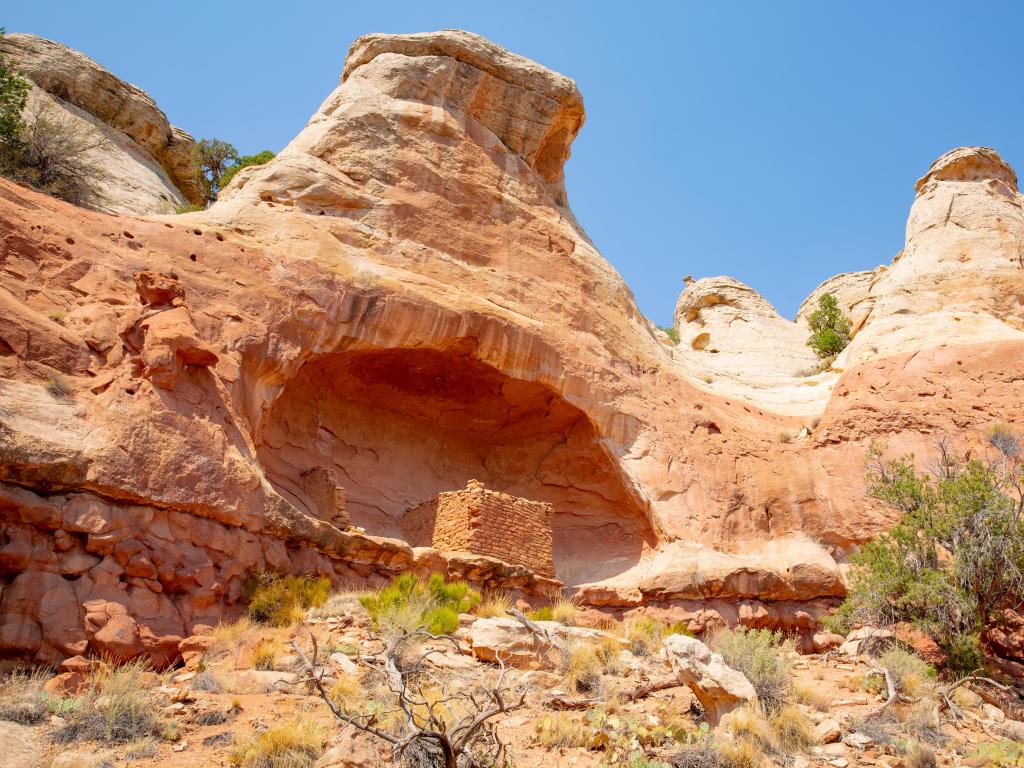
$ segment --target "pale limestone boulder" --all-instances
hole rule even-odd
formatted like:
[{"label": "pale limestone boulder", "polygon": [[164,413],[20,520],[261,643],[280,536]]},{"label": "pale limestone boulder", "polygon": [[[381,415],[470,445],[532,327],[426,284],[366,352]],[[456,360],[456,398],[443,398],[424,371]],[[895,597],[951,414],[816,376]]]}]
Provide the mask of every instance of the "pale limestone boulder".
[{"label": "pale limestone boulder", "polygon": [[704,708],[706,719],[712,727],[717,725],[725,715],[744,705],[757,702],[757,695],[752,685],[742,673],[728,666],[721,655],[714,652],[698,639],[680,635],[671,635],[663,641],[666,654],[678,679],[692,690]]},{"label": "pale limestone boulder", "polygon": [[0,44],[0,50],[33,85],[26,113],[30,116],[45,108],[48,118],[77,126],[94,140],[103,139],[103,144],[89,153],[88,158],[99,170],[93,192],[96,196],[89,206],[107,212],[132,214],[171,213],[179,206],[201,200],[192,162],[192,148],[196,142],[187,133],[171,125],[151,97],[135,86],[122,80],[85,55],[57,42],[29,34],[8,34]]},{"label": "pale limestone boulder", "polygon": [[524,669],[554,668],[562,659],[564,650],[575,644],[605,642],[615,642],[625,649],[625,642],[600,631],[581,627],[570,627],[557,622],[547,621],[534,622],[539,628],[550,635],[551,643],[537,640],[522,623],[512,618],[495,617],[479,619],[468,629],[467,638],[473,654],[481,660],[491,662],[501,661],[508,665]]}]

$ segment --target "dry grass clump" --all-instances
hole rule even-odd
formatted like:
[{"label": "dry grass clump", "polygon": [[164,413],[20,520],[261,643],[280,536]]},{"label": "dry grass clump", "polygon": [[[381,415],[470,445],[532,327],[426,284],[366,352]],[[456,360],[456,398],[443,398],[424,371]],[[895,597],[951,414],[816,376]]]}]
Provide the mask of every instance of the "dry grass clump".
[{"label": "dry grass clump", "polygon": [[229,758],[230,764],[239,768],[311,768],[324,751],[325,730],[317,723],[299,718],[295,718],[267,729],[250,740],[233,748]]},{"label": "dry grass clump", "polygon": [[637,656],[648,656],[658,652],[665,637],[675,634],[680,634],[692,636],[683,622],[667,623],[648,617],[637,619],[629,619],[622,623],[621,634],[628,644],[629,650]]},{"label": "dry grass clump", "polygon": [[73,391],[73,387],[69,383],[65,377],[59,371],[52,371],[47,374],[45,386],[46,391],[55,399],[63,399],[69,397]]},{"label": "dry grass clump", "polygon": [[312,608],[308,615],[314,618],[332,618],[352,614],[359,606],[359,592],[354,589],[343,589],[329,595],[326,601],[323,605]]},{"label": "dry grass clump", "polygon": [[93,676],[77,708],[64,714],[65,722],[54,734],[54,740],[63,743],[78,741],[98,741],[108,743],[122,743],[135,742],[160,735],[160,724],[155,715],[156,705],[149,689],[150,670],[145,662],[134,661]]},{"label": "dry grass clump", "polygon": [[763,752],[755,741],[750,738],[741,738],[735,741],[723,743],[719,748],[719,754],[726,768],[763,768],[766,762]]},{"label": "dry grass clump", "polygon": [[570,646],[566,654],[562,670],[565,686],[571,693],[593,695],[599,691],[601,686],[601,677],[605,666],[604,661],[605,657],[601,649],[595,644],[577,644]]},{"label": "dry grass clump", "polygon": [[212,630],[211,635],[215,642],[216,646],[228,648],[235,646],[248,635],[254,629],[254,625],[251,619],[247,616],[243,616],[235,621],[218,623],[216,627]]},{"label": "dry grass clump", "polygon": [[474,610],[474,614],[481,618],[485,618],[506,617],[508,610],[512,608],[514,604],[512,598],[508,593],[497,591],[485,592],[481,601]]},{"label": "dry grass clump", "polygon": [[576,717],[564,712],[557,712],[543,716],[536,724],[535,728],[534,743],[547,749],[584,747],[589,745],[590,738],[586,724]]},{"label": "dry grass clump", "polygon": [[220,679],[210,670],[205,670],[195,676],[190,683],[190,688],[193,690],[217,694],[221,693],[223,689]]},{"label": "dry grass clump", "polygon": [[278,627],[288,626],[302,618],[307,610],[323,605],[327,600],[330,589],[330,581],[325,577],[282,575],[271,573],[262,573],[258,577],[250,595],[247,610],[249,617],[256,622]]},{"label": "dry grass clump", "polygon": [[945,743],[948,737],[938,716],[935,709],[935,700],[926,697],[899,715],[902,722],[902,732],[913,737],[916,741],[939,745]]},{"label": "dry grass clump", "polygon": [[42,690],[48,675],[44,670],[27,671],[17,670],[0,681],[0,719],[28,725],[40,723],[48,717],[50,713],[47,704],[47,694]]},{"label": "dry grass clump", "polygon": [[914,698],[920,698],[933,690],[936,674],[935,670],[917,655],[897,647],[893,647],[886,651],[879,659],[879,666],[889,669],[900,694]]},{"label": "dry grass clump", "polygon": [[792,693],[796,701],[821,712],[826,712],[830,710],[831,698],[822,687],[799,682],[794,682],[792,686]]},{"label": "dry grass clump", "polygon": [[669,765],[673,768],[732,768],[732,764],[716,743],[709,737],[705,737],[685,746],[671,758]]},{"label": "dry grass clump", "polygon": [[791,694],[791,664],[787,656],[795,649],[792,641],[784,640],[781,633],[763,629],[749,629],[738,627],[734,629],[724,629],[713,634],[708,644],[722,655],[728,665],[744,674],[753,686],[762,705],[770,712],[782,706]]},{"label": "dry grass clump", "polygon": [[768,723],[772,733],[773,745],[776,751],[789,755],[803,752],[816,744],[815,728],[809,719],[798,706],[791,704],[785,704],[768,716]]},{"label": "dry grass clump", "polygon": [[252,664],[254,669],[261,670],[273,670],[279,657],[283,654],[284,648],[283,644],[279,638],[271,636],[262,636],[254,645],[252,651]]},{"label": "dry grass clump", "polygon": [[328,693],[330,699],[343,713],[353,715],[364,711],[367,701],[367,694],[359,677],[352,675],[340,675],[332,686]]},{"label": "dry grass clump", "polygon": [[904,759],[904,765],[908,768],[936,768],[938,763],[935,753],[928,747],[918,744],[913,744],[908,750]]}]

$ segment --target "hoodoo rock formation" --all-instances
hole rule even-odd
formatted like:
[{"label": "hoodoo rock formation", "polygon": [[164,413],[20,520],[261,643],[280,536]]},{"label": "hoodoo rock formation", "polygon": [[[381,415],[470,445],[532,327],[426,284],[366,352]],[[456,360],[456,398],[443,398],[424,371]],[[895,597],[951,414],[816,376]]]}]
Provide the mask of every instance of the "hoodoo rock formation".
[{"label": "hoodoo rock formation", "polygon": [[466,32],[363,37],[352,46],[341,81],[299,135],[270,163],[240,171],[213,208],[197,214],[135,218],[85,211],[0,182],[0,655],[50,663],[88,650],[169,662],[181,637],[238,610],[245,580],[259,570],[307,571],[373,584],[404,569],[441,569],[528,593],[551,587],[544,574],[473,553],[440,553],[402,540],[405,511],[474,480],[510,496],[550,505],[554,575],[585,602],[612,612],[662,612],[702,629],[723,621],[813,631],[818,617],[843,595],[842,566],[849,550],[891,522],[863,493],[862,462],[872,439],[924,456],[939,435],[980,435],[989,424],[1018,420],[1024,365],[1024,204],[1011,169],[989,148],[961,148],[940,158],[918,185],[904,249],[891,266],[827,282],[854,320],[855,339],[829,370],[813,374],[804,325],[783,320],[756,292],[726,277],[696,281],[681,296],[676,320],[683,344],[673,348],[638,311],[627,285],[593,247],[569,208],[562,169],[585,112],[574,82]]}]

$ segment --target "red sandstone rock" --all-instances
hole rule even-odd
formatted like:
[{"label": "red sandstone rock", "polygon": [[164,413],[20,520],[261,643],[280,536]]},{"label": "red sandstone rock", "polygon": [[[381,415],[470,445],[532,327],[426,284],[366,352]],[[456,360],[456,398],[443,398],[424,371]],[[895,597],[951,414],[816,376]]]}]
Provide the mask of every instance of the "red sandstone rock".
[{"label": "red sandstone rock", "polygon": [[52,696],[66,698],[72,698],[77,696],[88,686],[88,681],[85,675],[76,671],[74,672],[63,672],[47,680],[43,686],[43,690]]},{"label": "red sandstone rock", "polygon": [[[354,44],[342,81],[302,133],[269,164],[240,172],[212,209],[188,216],[144,219],[97,215],[0,181],[0,522],[0,570],[7,581],[0,599],[0,654],[48,663],[110,643],[122,654],[174,659],[174,639],[237,610],[247,575],[264,570],[303,571],[374,586],[405,569],[439,570],[531,595],[570,586],[592,605],[621,616],[649,610],[676,614],[697,632],[736,622],[798,631],[813,644],[814,623],[844,595],[841,564],[854,546],[890,524],[894,515],[863,495],[862,459],[872,439],[925,458],[936,434],[961,435],[972,446],[991,422],[1018,420],[1023,356],[1020,198],[1013,173],[991,149],[961,148],[939,159],[919,186],[908,225],[906,249],[890,267],[832,281],[856,322],[854,342],[829,372],[807,377],[790,370],[803,332],[734,280],[696,281],[681,296],[678,322],[691,344],[673,348],[641,316],[627,287],[587,239],[568,207],[562,166],[583,118],[582,100],[572,81],[464,32],[371,37]],[[470,552],[417,553],[399,537],[404,512],[475,477],[504,494],[551,506],[551,552],[556,579]],[[334,475],[352,528],[338,526],[339,495],[302,477],[319,468]],[[65,327],[48,319],[53,310],[68,311]]]},{"label": "red sandstone rock", "polygon": [[117,662],[125,662],[140,656],[145,650],[143,645],[138,626],[134,619],[126,615],[116,615],[109,618],[103,626],[92,637],[90,643],[96,652]]}]

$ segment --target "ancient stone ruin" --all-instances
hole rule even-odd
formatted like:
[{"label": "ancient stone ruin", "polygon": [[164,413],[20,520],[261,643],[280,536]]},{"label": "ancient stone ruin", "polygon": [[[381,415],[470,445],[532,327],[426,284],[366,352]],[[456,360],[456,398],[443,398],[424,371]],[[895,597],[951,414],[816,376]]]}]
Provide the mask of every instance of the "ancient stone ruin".
[{"label": "ancient stone ruin", "polygon": [[348,529],[351,525],[351,521],[345,507],[346,499],[345,490],[337,483],[336,474],[333,470],[322,467],[315,467],[301,474],[303,490],[313,505],[313,510],[318,518],[342,530]]},{"label": "ancient stone ruin", "polygon": [[554,578],[555,572],[552,550],[552,520],[554,512],[551,504],[517,497],[485,488],[482,482],[469,480],[465,489],[440,493],[431,499],[408,510],[402,522],[403,534],[413,546],[430,546],[443,553],[463,551],[494,558],[511,564],[523,566],[542,576]]}]

